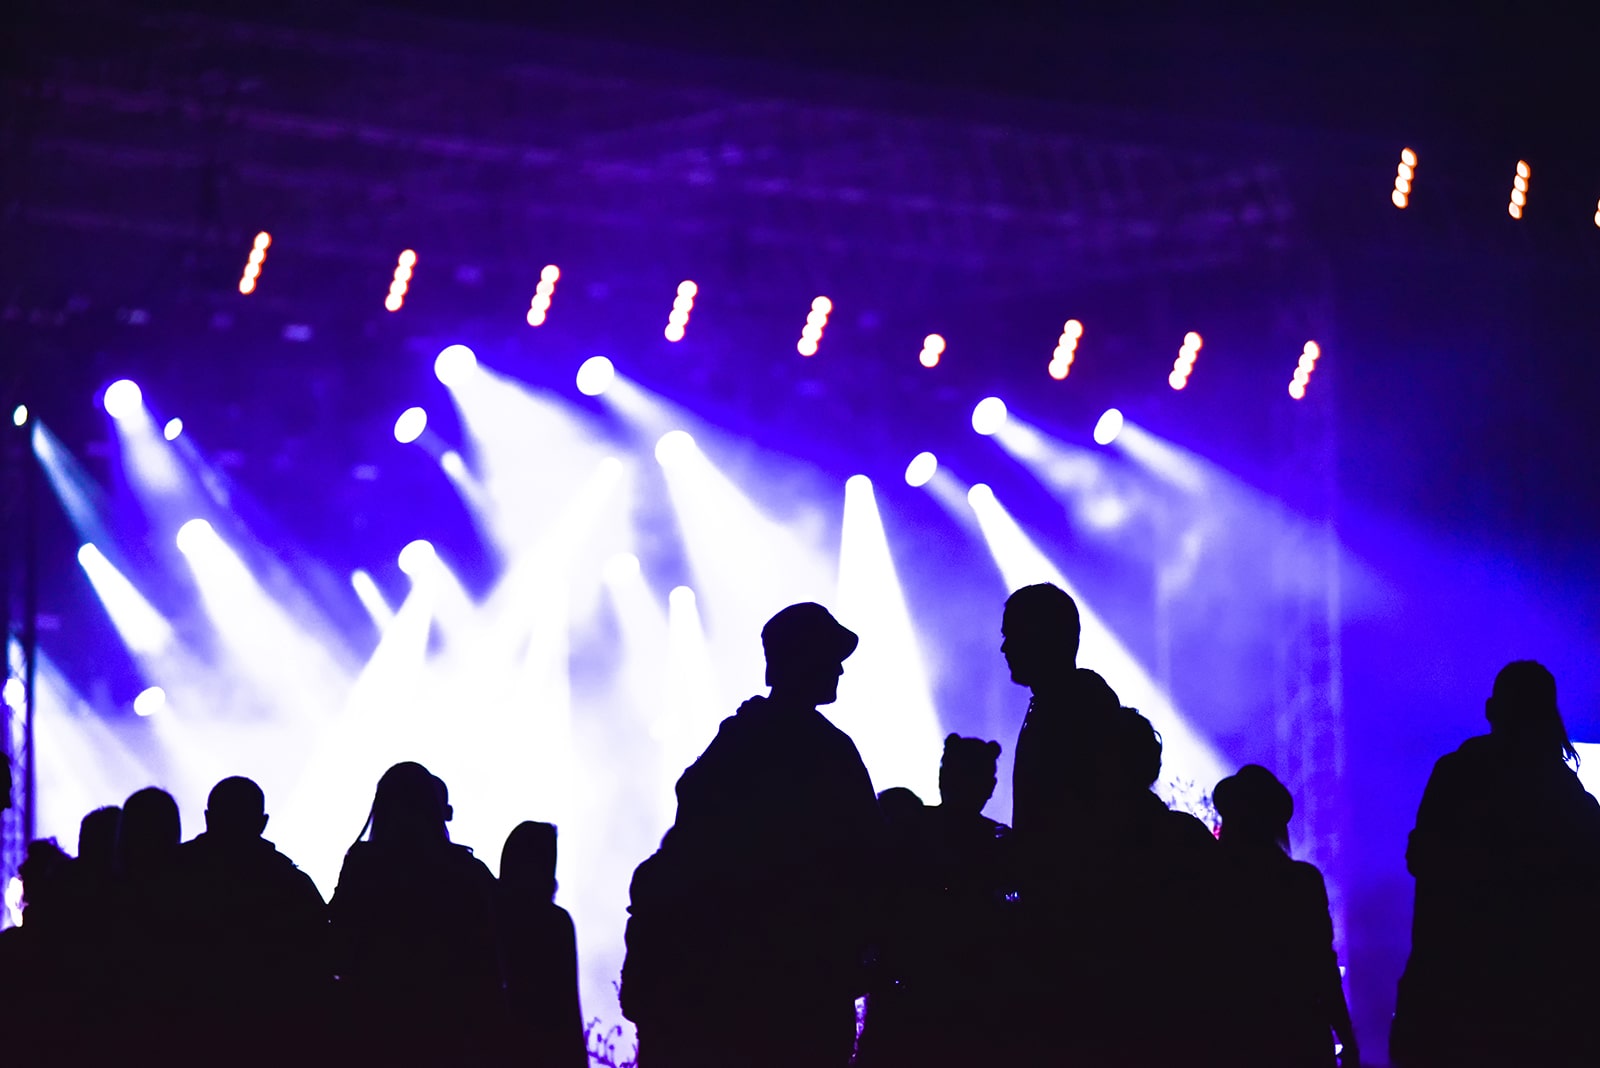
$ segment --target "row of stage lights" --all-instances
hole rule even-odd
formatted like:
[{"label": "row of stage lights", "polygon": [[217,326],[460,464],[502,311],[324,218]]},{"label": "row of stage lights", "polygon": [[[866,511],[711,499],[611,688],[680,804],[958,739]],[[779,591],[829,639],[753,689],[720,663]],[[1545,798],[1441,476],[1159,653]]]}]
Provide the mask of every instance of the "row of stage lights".
[{"label": "row of stage lights", "polygon": [[[1412,197],[1418,164],[1418,156],[1410,147],[1402,149],[1391,196],[1395,208],[1406,209]],[[1527,207],[1531,178],[1531,165],[1525,160],[1518,160],[1514,169],[1512,187],[1507,207],[1508,215],[1515,220],[1521,220]],[[1593,222],[1600,229],[1600,201],[1597,201]]]},{"label": "row of stage lights", "polygon": [[[1417,178],[1418,156],[1410,147],[1402,148],[1390,199],[1396,208],[1408,208]],[[409,249],[400,252],[384,307],[391,312],[400,311],[418,260],[415,250]],[[543,269],[526,317],[530,326],[542,326],[550,307],[560,268],[552,264]],[[255,292],[272,238],[268,231],[257,233],[238,287],[240,293],[247,296]],[[818,296],[813,302],[813,310],[798,346],[801,355],[814,355],[832,305],[826,296]],[[680,284],[666,333],[669,341],[681,341],[696,291],[695,283],[687,280]],[[1526,160],[1518,160],[1515,166],[1508,213],[1514,219],[1522,219],[1527,203],[1532,170]],[[1081,331],[1071,332],[1077,320],[1068,320],[1050,368],[1053,377],[1064,378]],[[1600,229],[1600,201],[1597,202],[1593,223]],[[923,360],[929,368],[937,364],[937,350],[931,363]]]},{"label": "row of stage lights", "polygon": [[[477,367],[477,357],[469,347],[457,344],[446,347],[436,358],[434,368],[438,380],[449,388],[462,383]],[[610,387],[616,376],[614,363],[603,355],[585,360],[576,374],[576,386],[584,396],[600,396]],[[124,378],[108,385],[103,396],[104,409],[114,418],[122,419],[138,411],[143,403],[140,386]],[[1287,391],[1294,400],[1304,399],[1309,381],[1322,352],[1316,341],[1306,341]],[[1175,391],[1184,389],[1203,341],[1196,332],[1187,333],[1168,382]],[[999,398],[990,397],[980,402],[973,414],[973,428],[981,434],[994,434],[1006,421],[1006,408]],[[415,442],[427,428],[427,415],[423,408],[414,406],[403,411],[394,425],[394,436],[402,443]],[[943,338],[934,333],[925,340],[922,360],[927,367],[935,366],[944,347]],[[183,419],[174,417],[163,426],[163,438],[172,442],[184,432]],[[12,422],[15,427],[23,427],[31,417],[28,407],[22,403],[13,409]]]},{"label": "row of stage lights", "polygon": [[[1057,381],[1067,379],[1085,329],[1081,321],[1074,318],[1065,322],[1046,370]],[[696,282],[686,279],[678,285],[663,336],[670,342],[682,341],[699,290]],[[820,295],[813,300],[796,349],[804,357],[815,356],[834,305],[829,297]],[[545,265],[525,319],[531,327],[545,324],[561,272],[555,264]],[[1185,389],[1202,344],[1199,333],[1188,332],[1167,381],[1173,390]],[[415,251],[408,249],[400,254],[385,307],[393,313],[402,307],[417,260]],[[245,296],[254,292],[271,238],[265,230],[258,235],[239,288]],[[918,358],[920,365],[931,370],[940,364],[948,346],[945,338],[936,332],[926,335]],[[1403,208],[1415,157],[1408,148],[1403,155],[1401,174],[1396,180],[1396,203]],[[1305,396],[1305,381],[1300,381],[1298,387],[1291,386],[1290,393],[1297,401]],[[1525,200],[1526,174],[1518,177],[1519,189],[1512,194]],[[1600,225],[1600,204],[1595,215]]]}]

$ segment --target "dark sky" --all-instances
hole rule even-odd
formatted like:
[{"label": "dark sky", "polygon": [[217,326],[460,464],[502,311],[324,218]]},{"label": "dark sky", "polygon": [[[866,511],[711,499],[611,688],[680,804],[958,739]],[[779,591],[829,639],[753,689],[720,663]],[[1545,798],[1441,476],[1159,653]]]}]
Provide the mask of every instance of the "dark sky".
[{"label": "dark sky", "polygon": [[1415,139],[1419,131],[1477,143],[1486,154],[1509,150],[1524,156],[1566,147],[1595,156],[1592,131],[1600,97],[1589,63],[1591,34],[1581,18],[1566,23],[1487,5],[1456,5],[1469,14],[1423,17],[1395,12],[1362,16],[1284,16],[1281,4],[1220,5],[1232,15],[1196,14],[1197,5],[1146,5],[1130,16],[1123,7],[1033,3],[928,5],[822,2],[768,9],[762,4],[596,2],[508,3],[503,0],[390,0],[385,6],[520,24],[564,33],[935,85],[1207,119],[1316,128],[1375,137]]}]

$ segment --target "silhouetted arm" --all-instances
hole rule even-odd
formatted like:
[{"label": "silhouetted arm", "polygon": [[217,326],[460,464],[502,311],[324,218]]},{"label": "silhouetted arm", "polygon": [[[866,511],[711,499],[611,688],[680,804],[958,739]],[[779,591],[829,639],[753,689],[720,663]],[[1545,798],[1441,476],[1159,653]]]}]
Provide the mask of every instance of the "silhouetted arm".
[{"label": "silhouetted arm", "polygon": [[1314,949],[1323,962],[1318,965],[1319,979],[1319,999],[1325,1019],[1344,1048],[1342,1063],[1347,1068],[1360,1064],[1359,1048],[1348,1007],[1334,943],[1334,934],[1325,881],[1318,869],[1308,864],[1303,866],[1306,873],[1308,916],[1316,921],[1316,941]]},{"label": "silhouetted arm", "polygon": [[562,1035],[561,1056],[558,1061],[560,1068],[588,1068],[589,1060],[585,1039],[580,994],[578,960],[574,925],[568,912],[558,908],[562,929],[558,940],[560,947],[559,963],[562,969],[562,987],[559,993],[561,1001],[559,1024]]}]

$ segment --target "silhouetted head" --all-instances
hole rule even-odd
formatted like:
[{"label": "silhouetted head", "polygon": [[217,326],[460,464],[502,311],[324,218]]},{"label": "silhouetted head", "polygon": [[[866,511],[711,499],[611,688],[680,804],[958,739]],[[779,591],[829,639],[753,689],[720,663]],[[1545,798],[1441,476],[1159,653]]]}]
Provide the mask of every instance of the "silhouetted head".
[{"label": "silhouetted head", "polygon": [[213,789],[209,795],[205,818],[208,835],[219,839],[233,841],[252,840],[260,837],[265,828],[268,818],[264,806],[264,793],[255,782],[241,775],[222,779]]},{"label": "silhouetted head", "polygon": [[129,796],[123,804],[117,843],[118,866],[126,875],[141,876],[164,869],[170,862],[181,838],[181,822],[178,806],[169,793],[156,787],[147,787]]},{"label": "silhouetted head", "polygon": [[105,806],[94,810],[84,816],[80,823],[79,848],[79,860],[90,867],[100,870],[109,870],[113,865],[122,812],[118,806]]},{"label": "silhouetted head", "polygon": [[62,850],[54,839],[39,839],[28,843],[24,860],[19,867],[17,873],[23,885],[24,900],[30,909],[51,899],[60,874],[71,858]]},{"label": "silhouetted head", "polygon": [[785,607],[767,622],[761,636],[767,664],[766,681],[773,691],[773,696],[810,707],[831,703],[837,698],[837,684],[843,670],[842,664],[856,649],[859,640],[856,634],[839,624],[823,605],[808,602]]},{"label": "silhouetted head", "polygon": [[942,805],[947,808],[976,815],[980,813],[992,796],[997,782],[997,762],[1002,750],[999,742],[963,737],[952,732],[945,740],[939,775],[939,787]]},{"label": "silhouetted head", "polygon": [[1295,810],[1292,795],[1270,770],[1260,765],[1250,764],[1218,783],[1213,792],[1213,803],[1222,820],[1221,839],[1230,842],[1263,845],[1273,843],[1287,850],[1288,826]]},{"label": "silhouetted head", "polygon": [[925,810],[925,804],[915,792],[906,787],[892,787],[878,793],[878,802],[885,819],[891,828],[903,828],[915,822]]},{"label": "silhouetted head", "polygon": [[552,823],[525,821],[511,831],[503,847],[500,863],[500,881],[502,885],[519,893],[537,897],[542,900],[553,900],[557,887],[556,875],[557,861],[557,829]]},{"label": "silhouetted head", "polygon": [[1006,602],[1002,625],[1002,651],[1014,682],[1035,689],[1063,686],[1075,667],[1081,632],[1079,609],[1071,596],[1051,583],[1025,586],[1013,593]]},{"label": "silhouetted head", "polygon": [[1493,733],[1533,749],[1546,750],[1565,759],[1576,760],[1576,752],[1571,743],[1557,704],[1555,678],[1543,665],[1530,659],[1508,663],[1496,677],[1491,695],[1486,702],[1486,715]]},{"label": "silhouetted head", "polygon": [[1163,746],[1161,737],[1148,720],[1134,708],[1120,707],[1107,715],[1102,751],[1098,764],[1100,777],[1099,788],[1103,795],[1126,796],[1148,791],[1160,774]]},{"label": "silhouetted head", "polygon": [[423,846],[441,844],[449,840],[446,827],[448,804],[440,780],[420,763],[400,762],[387,770],[378,782],[369,818],[370,842],[387,846]]}]

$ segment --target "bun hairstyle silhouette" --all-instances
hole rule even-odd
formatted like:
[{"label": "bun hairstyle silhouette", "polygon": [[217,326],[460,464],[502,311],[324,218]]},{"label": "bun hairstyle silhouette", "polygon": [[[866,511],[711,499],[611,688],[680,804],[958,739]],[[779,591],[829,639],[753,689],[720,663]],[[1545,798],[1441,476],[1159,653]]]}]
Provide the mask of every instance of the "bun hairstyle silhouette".
[{"label": "bun hairstyle silhouette", "polygon": [[999,742],[961,736],[952,732],[945,740],[939,775],[939,788],[943,803],[975,812],[981,811],[992,795],[997,781],[997,765],[1002,749]]}]

